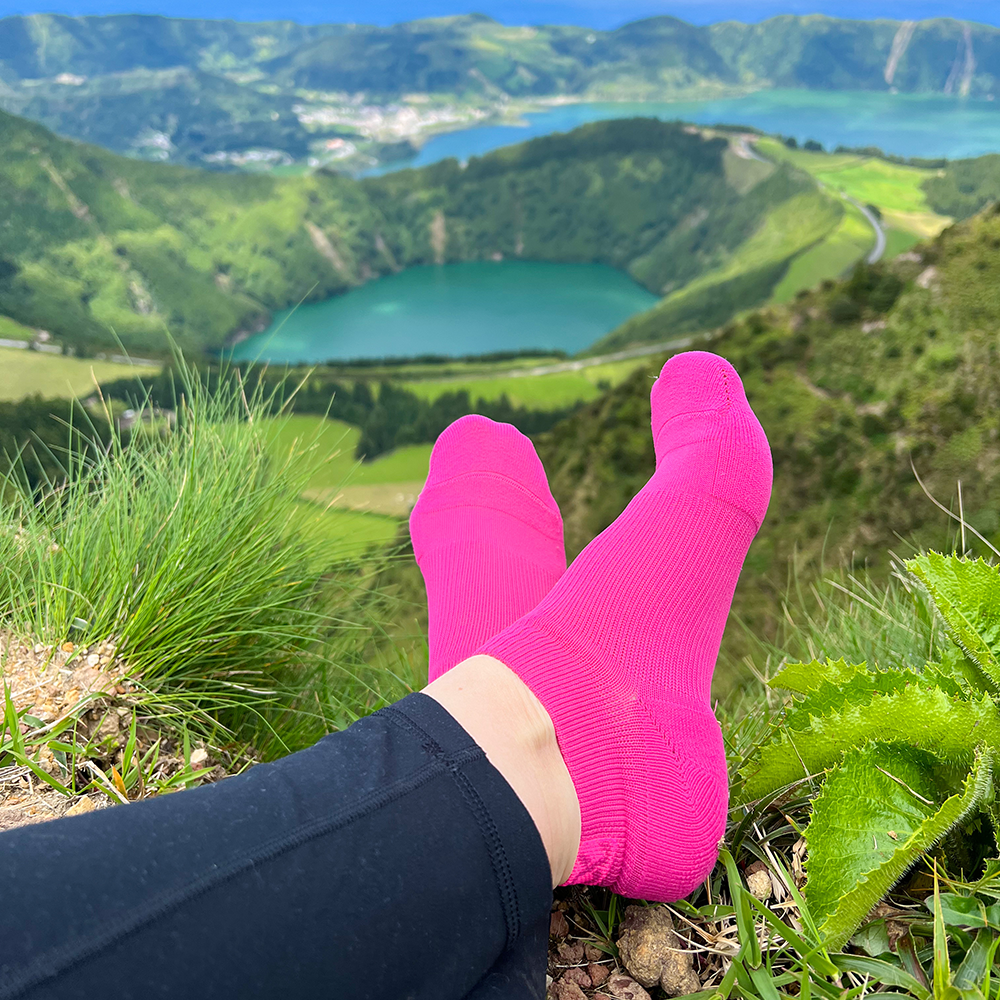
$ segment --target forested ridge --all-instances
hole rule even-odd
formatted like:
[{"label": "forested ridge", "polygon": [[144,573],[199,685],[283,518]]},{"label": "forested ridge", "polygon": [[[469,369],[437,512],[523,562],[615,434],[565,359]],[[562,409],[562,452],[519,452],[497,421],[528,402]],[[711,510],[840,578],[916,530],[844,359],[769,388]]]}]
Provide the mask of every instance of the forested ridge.
[{"label": "forested ridge", "polygon": [[475,159],[463,170],[455,161],[359,182],[323,170],[302,179],[243,174],[223,175],[139,162],[56,138],[41,127],[0,113],[0,197],[11,208],[0,225],[0,311],[28,326],[45,329],[84,353],[120,343],[137,355],[166,351],[165,331],[187,352],[218,351],[230,335],[262,328],[272,310],[341,293],[376,276],[414,265],[509,256],[555,261],[601,261],[630,271],[656,291],[714,266],[779,204],[798,193],[820,199],[807,176],[733,158],[725,141],[691,134],[679,125],[642,119],[598,123]]}]

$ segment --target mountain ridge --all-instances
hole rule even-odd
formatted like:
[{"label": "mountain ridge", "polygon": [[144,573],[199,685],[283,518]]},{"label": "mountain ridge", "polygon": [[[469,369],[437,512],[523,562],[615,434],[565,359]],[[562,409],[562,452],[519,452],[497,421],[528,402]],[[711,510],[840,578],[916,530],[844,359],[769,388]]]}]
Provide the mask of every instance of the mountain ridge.
[{"label": "mountain ridge", "polygon": [[[756,24],[727,21],[702,27],[665,15],[632,22],[607,32],[560,24],[540,27],[507,26],[482,15],[418,20],[385,27],[336,24],[302,26],[286,20],[252,23],[129,15],[88,16],[30,15],[0,19],[0,108],[41,122],[59,133],[142,158],[196,164],[229,162],[224,155],[255,149],[282,152],[297,162],[323,156],[327,141],[342,139],[369,149],[372,142],[500,118],[528,102],[550,100],[656,100],[738,93],[767,88],[860,89],[987,98],[1000,92],[1000,28],[946,17],[915,21],[837,19],[826,15],[781,15]],[[187,78],[186,86],[159,72],[184,69],[201,76]],[[128,89],[131,108],[120,97]]]}]

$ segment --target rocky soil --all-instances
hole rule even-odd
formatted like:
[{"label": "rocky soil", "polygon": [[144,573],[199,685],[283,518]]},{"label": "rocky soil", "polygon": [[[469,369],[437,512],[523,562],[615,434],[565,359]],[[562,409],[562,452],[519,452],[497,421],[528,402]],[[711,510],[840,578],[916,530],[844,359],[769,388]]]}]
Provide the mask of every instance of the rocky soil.
[{"label": "rocky soil", "polygon": [[593,914],[607,907],[610,895],[606,890],[572,887],[557,889],[551,913],[547,1000],[659,1000],[664,997],[676,997],[712,988],[721,977],[720,957],[734,951],[726,921],[709,928],[664,905],[629,905],[609,940]]},{"label": "rocky soil", "polygon": [[[68,815],[73,815],[155,794],[163,782],[186,771],[201,770],[198,782],[217,779],[228,773],[222,765],[213,761],[204,747],[195,747],[186,762],[176,740],[158,730],[154,720],[143,717],[141,679],[131,670],[112,639],[86,647],[67,642],[57,647],[22,640],[0,631],[0,677],[9,690],[29,757],[43,771],[72,792],[69,796],[44,781],[27,766],[16,764],[0,767],[0,831]],[[137,785],[127,790],[118,785],[127,769],[159,740],[159,757]],[[77,746],[77,754],[54,753],[46,744],[45,734],[58,729],[60,743]],[[123,760],[133,716],[138,722],[132,761]],[[6,725],[0,731],[0,740],[6,741]]]}]

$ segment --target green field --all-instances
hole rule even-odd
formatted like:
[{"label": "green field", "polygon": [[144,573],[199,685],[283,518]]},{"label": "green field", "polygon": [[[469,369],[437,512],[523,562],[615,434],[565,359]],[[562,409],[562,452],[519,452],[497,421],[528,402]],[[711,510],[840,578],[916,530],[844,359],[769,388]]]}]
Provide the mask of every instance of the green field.
[{"label": "green field", "polygon": [[854,154],[831,154],[788,149],[784,144],[774,138],[761,138],[756,144],[758,151],[766,157],[787,162],[807,172],[832,191],[878,207],[887,226],[923,238],[934,236],[954,220],[933,211],[923,187],[925,181],[938,175],[939,171],[892,163],[882,159]]},{"label": "green field", "polygon": [[[479,399],[495,401],[505,394],[513,405],[539,409],[559,408],[593,400],[603,392],[623,381],[641,362],[637,358],[585,367],[576,370],[534,375],[511,375],[500,372],[493,376],[471,376],[467,378],[453,375],[443,379],[425,379],[404,382],[403,386],[422,398],[432,401],[447,392],[467,391],[472,401]],[[515,366],[509,366],[507,370],[516,370]],[[554,362],[543,362],[546,367]]]},{"label": "green field", "polygon": [[800,290],[812,288],[825,279],[839,277],[861,258],[873,244],[873,229],[860,211],[849,203],[844,205],[845,214],[839,225],[823,240],[800,255],[792,262],[785,276],[775,289],[772,296],[772,303],[784,303],[791,301]]},{"label": "green field", "polygon": [[321,489],[363,485],[369,486],[422,479],[426,477],[431,444],[405,446],[365,464],[353,456],[360,436],[360,429],[345,423],[314,415],[292,415],[275,422],[269,438],[273,457],[284,462],[290,453],[307,450],[306,460],[312,463],[317,455],[323,457],[323,464],[307,483],[310,489]]},{"label": "green field", "polygon": [[[14,401],[37,394],[47,397],[87,396],[94,391],[94,377],[101,383],[138,375],[154,375],[159,369],[97,360],[81,359],[14,348],[0,348],[0,401]],[[15,335],[0,323],[0,336],[15,339]]]},{"label": "green field", "polygon": [[350,552],[363,550],[370,544],[386,544],[396,536],[400,518],[408,513],[426,478],[431,444],[410,445],[381,456],[371,463],[359,462],[353,455],[361,432],[358,428],[319,416],[293,415],[274,423],[270,438],[271,455],[277,462],[286,462],[293,455],[312,466],[320,463],[308,480],[303,496],[303,517],[313,519],[312,527],[335,544],[344,544]]},{"label": "green field", "polygon": [[331,508],[325,505],[303,500],[293,526],[295,531],[323,539],[327,544],[322,554],[324,561],[331,562],[360,555],[372,546],[384,547],[392,543],[398,532],[400,523],[397,518],[345,509]]},{"label": "green field", "polygon": [[34,338],[36,332],[32,329],[23,325],[8,317],[0,315],[0,338],[5,339],[29,342]]}]

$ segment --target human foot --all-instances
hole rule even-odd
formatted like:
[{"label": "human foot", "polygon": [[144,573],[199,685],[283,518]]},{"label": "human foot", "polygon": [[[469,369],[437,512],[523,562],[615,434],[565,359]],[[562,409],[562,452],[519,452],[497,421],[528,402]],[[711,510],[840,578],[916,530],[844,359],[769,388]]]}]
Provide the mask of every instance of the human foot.
[{"label": "human foot", "polygon": [[605,885],[626,896],[665,901],[679,899],[693,890],[713,868],[724,829],[728,802],[728,780],[721,731],[710,706],[710,682],[742,562],[766,512],[771,486],[771,459],[766,439],[731,364],[712,354],[692,352],[668,360],[651,392],[657,471],[614,524],[589,545],[538,607],[479,648],[514,671],[546,708],[579,800],[583,828],[570,882]]},{"label": "human foot", "polygon": [[415,556],[424,578],[428,600],[429,682],[472,654],[479,645],[536,606],[566,569],[561,515],[549,489],[545,473],[531,442],[514,427],[473,414],[453,422],[439,437],[432,452],[428,480],[412,512],[409,523]]}]

